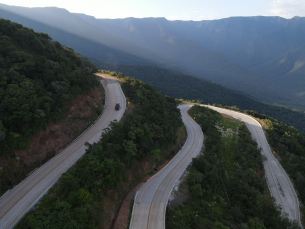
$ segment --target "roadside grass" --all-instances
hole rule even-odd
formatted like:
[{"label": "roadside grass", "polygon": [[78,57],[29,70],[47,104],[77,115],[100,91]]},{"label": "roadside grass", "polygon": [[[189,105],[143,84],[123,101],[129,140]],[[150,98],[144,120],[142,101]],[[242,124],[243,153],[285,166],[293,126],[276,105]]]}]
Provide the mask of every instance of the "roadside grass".
[{"label": "roadside grass", "polygon": [[[238,134],[238,130],[241,125],[245,125],[241,121],[229,119],[230,118],[221,117],[219,122],[216,124],[216,128],[220,131],[221,135],[220,152],[219,150],[221,160],[220,163],[220,167],[223,175],[225,176],[221,178],[229,182],[234,179],[237,166],[235,158],[236,158],[237,150]],[[216,214],[224,214],[227,210],[226,205],[229,201],[229,199],[225,199],[215,191],[213,199],[210,200],[208,204],[211,206],[212,210]],[[227,187],[225,187],[225,183],[222,183],[224,191],[226,192]]]},{"label": "roadside grass", "polygon": [[220,152],[221,156],[220,158],[222,158],[220,163],[225,175],[225,179],[230,180],[234,178],[234,175],[237,168],[237,165],[235,161],[237,150],[237,143],[238,139],[237,134],[238,136],[238,130],[241,125],[244,125],[241,121],[235,120],[230,119],[222,117],[216,127],[221,133],[222,134],[221,139],[221,148]]}]

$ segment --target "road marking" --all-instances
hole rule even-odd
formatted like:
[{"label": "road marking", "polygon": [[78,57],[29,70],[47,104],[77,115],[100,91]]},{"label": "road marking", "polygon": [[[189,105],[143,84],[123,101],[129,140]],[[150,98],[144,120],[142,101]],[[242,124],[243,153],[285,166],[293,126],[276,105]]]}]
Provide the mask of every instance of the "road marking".
[{"label": "road marking", "polygon": [[[158,187],[155,193],[151,202],[148,216],[147,225],[147,229],[148,229],[149,225],[149,221],[151,209],[153,203],[154,197],[155,199],[156,194],[160,187],[167,177],[180,163],[188,154],[192,147],[193,147],[195,139],[195,132],[193,127],[191,126],[193,130],[194,134],[194,139],[192,145],[188,151],[184,156],[176,165],[167,175],[162,181]],[[190,123],[186,118],[186,120],[190,125]]]},{"label": "road marking", "polygon": [[[18,202],[30,191],[43,179],[48,175],[56,168],[66,160],[73,154],[81,148],[84,144],[82,144],[82,145],[70,154],[62,161],[55,167],[43,177],[37,182],[22,196],[3,214],[0,218],[0,220],[5,216],[3,215],[7,215],[5,214],[12,209],[16,204]],[[93,138],[100,130],[104,128],[104,127],[108,122],[111,118],[114,112],[114,109],[110,117],[104,125],[93,135],[92,136],[92,137],[85,142],[87,142]],[[116,101],[117,99],[115,93],[114,92],[115,98]]]}]

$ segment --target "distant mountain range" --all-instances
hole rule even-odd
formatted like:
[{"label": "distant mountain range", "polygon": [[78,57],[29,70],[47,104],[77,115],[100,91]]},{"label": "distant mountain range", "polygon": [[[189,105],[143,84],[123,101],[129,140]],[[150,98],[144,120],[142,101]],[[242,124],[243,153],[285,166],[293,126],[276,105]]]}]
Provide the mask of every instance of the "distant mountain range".
[{"label": "distant mountain range", "polygon": [[83,55],[114,64],[138,64],[155,66],[194,75],[250,95],[254,98],[270,103],[305,110],[305,66],[304,54],[305,38],[305,18],[296,17],[289,20],[278,17],[236,17],[218,20],[206,21],[169,21],[163,18],[151,18],[137,19],[133,18],[119,19],[98,19],[87,15],[70,13],[66,10],[53,7],[45,8],[29,8],[10,6],[0,4],[0,17],[20,23],[35,30],[50,34],[52,38],[72,48]]}]

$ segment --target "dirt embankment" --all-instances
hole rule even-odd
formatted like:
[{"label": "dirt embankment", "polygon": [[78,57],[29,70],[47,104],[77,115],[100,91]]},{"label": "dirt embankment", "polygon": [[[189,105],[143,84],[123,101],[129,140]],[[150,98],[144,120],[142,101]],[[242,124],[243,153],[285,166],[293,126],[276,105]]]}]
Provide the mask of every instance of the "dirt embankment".
[{"label": "dirt embankment", "polygon": [[225,118],[227,118],[233,120],[235,119],[233,117],[223,113],[219,113]]}]

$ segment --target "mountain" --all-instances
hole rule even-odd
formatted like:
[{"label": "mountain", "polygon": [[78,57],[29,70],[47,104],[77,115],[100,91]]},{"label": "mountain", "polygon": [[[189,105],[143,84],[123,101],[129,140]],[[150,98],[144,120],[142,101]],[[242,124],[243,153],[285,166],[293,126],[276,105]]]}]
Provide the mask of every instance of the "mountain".
[{"label": "mountain", "polygon": [[[133,18],[121,19],[101,19],[89,20],[88,16],[82,14],[82,18],[96,25],[101,25],[110,32],[122,37],[123,36],[130,40],[136,39],[136,42],[142,45],[147,45],[147,39],[151,44],[151,41],[158,40],[158,35],[163,36],[170,33],[182,38],[195,41],[212,51],[218,52],[230,58],[234,57],[239,50],[250,42],[255,38],[265,35],[282,27],[288,20],[280,17],[234,17],[216,20],[192,21],[169,21],[164,18],[149,18],[137,19]],[[144,29],[145,33],[140,34]],[[156,33],[159,28],[161,31]],[[134,35],[138,35],[140,39]],[[155,35],[154,39],[151,38]]]},{"label": "mountain", "polygon": [[91,62],[95,64],[100,68],[118,72],[122,72],[152,85],[165,94],[172,97],[190,100],[201,100],[207,104],[221,104],[225,106],[236,106],[243,110],[252,110],[273,117],[278,120],[285,123],[290,126],[293,126],[305,133],[305,112],[283,108],[283,107],[274,106],[259,102],[239,92],[234,91],[212,82],[207,81],[197,77],[151,66],[139,65],[132,65],[112,64],[106,63],[96,59],[91,59]]},{"label": "mountain", "polygon": [[[204,47],[199,43],[186,37],[180,37],[176,29],[170,29],[173,23],[163,18],[158,18],[136,19],[132,18],[119,20],[99,20],[86,15],[72,14],[65,10],[52,7],[44,8],[29,8],[8,6],[1,4],[0,8],[6,11],[1,13],[2,17],[21,23],[36,30],[58,36],[53,38],[74,49],[82,54],[108,62],[128,64],[143,64],[156,66],[192,74],[250,94],[258,97],[264,94],[264,98],[272,98],[272,94],[276,94],[276,88],[273,90],[264,90],[260,85],[262,80],[254,73],[235,63],[221,54],[210,50]],[[62,35],[59,31],[71,34],[72,39],[62,39]],[[47,26],[42,28],[31,22],[38,22]],[[106,49],[110,54],[106,55],[98,50],[102,51]],[[16,18],[16,15],[21,15],[23,18]],[[29,23],[25,23],[24,18],[26,18]],[[278,97],[283,96],[279,94]]]},{"label": "mountain", "polygon": [[255,68],[255,72],[256,71],[263,76],[268,80],[270,85],[272,85],[274,81],[282,85],[283,89],[283,93],[291,94],[291,96],[296,97],[301,97],[305,95],[305,83],[304,79],[305,65],[305,45],[292,51],[288,52],[281,56],[265,64]]},{"label": "mountain", "polygon": [[[305,109],[305,96],[303,96],[302,91],[295,93],[295,89],[305,82],[304,78],[299,77],[297,81],[290,80],[288,88],[285,79],[281,78],[274,79],[269,75],[263,74],[257,68],[253,68],[255,61],[260,61],[264,63],[268,60],[278,57],[288,50],[292,50],[300,44],[304,43],[305,36],[302,31],[305,27],[301,28],[304,23],[303,18],[294,18],[290,20],[278,17],[237,17],[219,20],[195,22],[175,21],[169,21],[163,18],[150,18],[138,19],[132,18],[108,20],[110,19],[95,19],[86,15],[78,15],[88,22],[103,28],[112,33],[136,43],[152,51],[178,63],[183,66],[184,72],[196,76],[215,82],[235,90],[238,90],[251,95],[255,98],[274,104],[279,104],[298,109]],[[252,46],[262,40],[261,45]],[[243,64],[249,60],[252,65]]]},{"label": "mountain", "polygon": [[234,57],[237,52],[244,46],[257,37],[265,35],[269,33],[282,27],[287,20],[283,18],[279,17],[265,17],[258,16],[254,17],[234,17],[216,20],[210,20],[206,21],[194,22],[188,24],[183,21],[175,21],[176,30],[178,30],[185,27],[184,31],[181,32],[190,38],[194,39],[202,45],[212,50],[220,53],[230,58]]},{"label": "mountain", "polygon": [[[40,8],[31,8],[11,6],[0,4],[0,13],[1,17],[34,29],[36,31],[47,33],[51,35],[55,39],[83,54],[92,57],[101,59],[105,61],[117,62],[130,64],[131,63],[143,63],[160,66],[166,65],[170,65],[169,61],[165,60],[161,57],[151,53],[147,50],[140,47],[119,37],[115,36],[100,28],[98,28],[86,22],[76,15],[71,13],[67,10],[54,7]],[[105,49],[106,53],[103,52]]]},{"label": "mountain", "polygon": [[298,48],[305,44],[305,18],[299,17],[294,17],[286,22],[280,29],[271,32],[263,36],[260,36],[254,39],[245,46],[236,54],[235,61],[246,67],[251,68],[257,67],[267,62],[271,61],[288,52]]},{"label": "mountain", "polygon": [[[303,68],[298,68],[298,75],[290,80],[281,73],[278,77],[268,74],[273,70],[272,63],[282,56],[295,51],[305,45],[305,18],[297,17],[288,20],[280,17],[237,17],[208,21],[169,21],[164,18],[148,18],[138,19],[134,18],[118,19],[99,19],[83,14],[74,14],[62,9],[52,7],[44,8],[32,8],[16,7],[0,4],[1,16],[23,24],[36,30],[50,34],[55,39],[72,48],[78,52],[91,58],[95,58],[108,63],[125,64],[137,64],[154,66],[193,75],[222,85],[231,89],[240,91],[256,99],[272,104],[280,105],[305,110],[305,93],[300,89],[305,80],[302,76],[304,72]],[[301,65],[295,62],[297,67]]]},{"label": "mountain", "polygon": [[[184,72],[216,82],[234,89],[242,91],[246,93],[255,94],[258,90],[262,94],[269,95],[269,91],[265,90],[260,87],[262,80],[256,74],[237,64],[218,52],[213,51],[205,47],[194,39],[190,39],[190,36],[180,35],[188,33],[182,30],[178,30],[176,22],[172,22],[162,18],[151,18],[137,19],[133,18],[109,20],[105,19],[94,19],[85,15],[79,15],[85,20],[90,23],[105,29],[114,34],[142,46],[147,49],[175,62],[183,66]],[[275,89],[273,93],[277,93]]]}]

